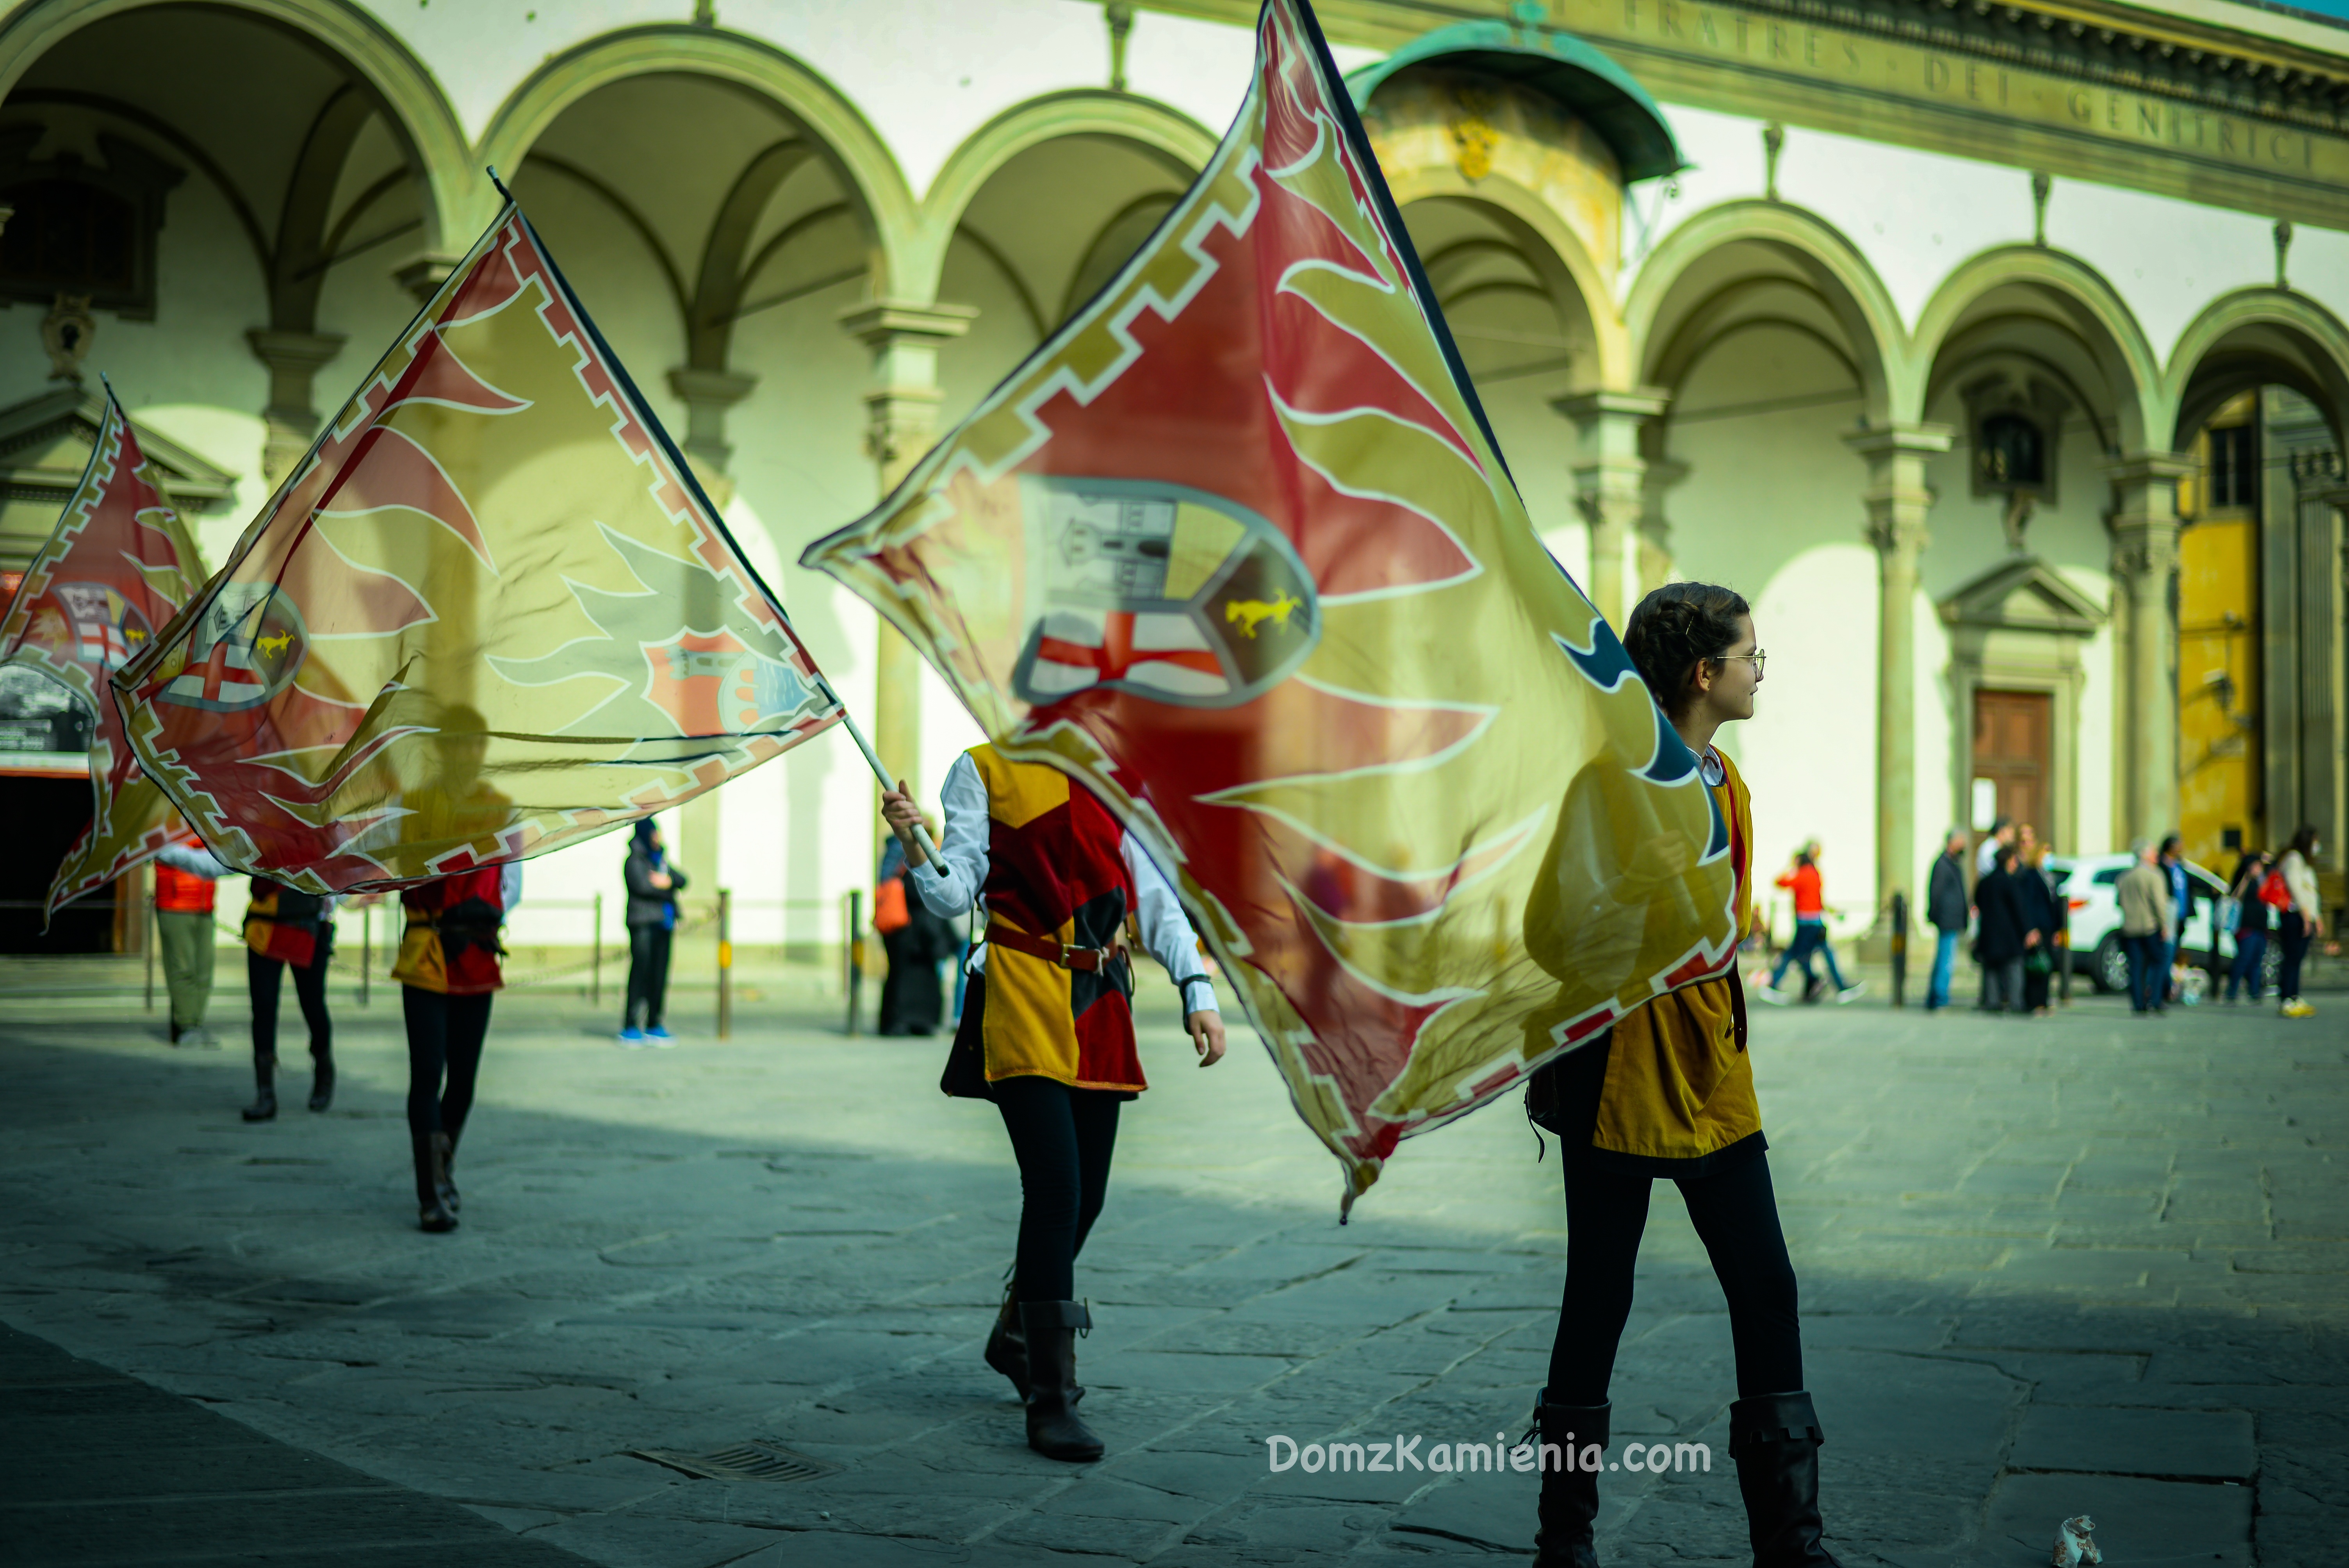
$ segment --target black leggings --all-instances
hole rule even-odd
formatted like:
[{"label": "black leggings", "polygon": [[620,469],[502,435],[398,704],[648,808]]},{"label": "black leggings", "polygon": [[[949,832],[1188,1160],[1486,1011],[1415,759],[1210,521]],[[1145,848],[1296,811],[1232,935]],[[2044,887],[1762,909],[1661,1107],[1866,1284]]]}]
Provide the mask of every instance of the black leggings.
[{"label": "black leggings", "polygon": [[[1733,1342],[1738,1393],[1742,1398],[1804,1388],[1795,1280],[1778,1218],[1765,1156],[1754,1155],[1711,1175],[1676,1181],[1725,1294]],[[1617,1347],[1632,1304],[1636,1258],[1649,1209],[1651,1177],[1622,1172],[1586,1149],[1569,1154],[1564,1163],[1568,1229],[1567,1282],[1549,1373],[1548,1398],[1555,1404],[1589,1407],[1606,1403]]]},{"label": "black leggings", "polygon": [[1023,1076],[996,1081],[989,1087],[1011,1140],[1020,1171],[1023,1202],[1017,1244],[1016,1296],[1020,1301],[1069,1301],[1073,1296],[1073,1263],[1104,1203],[1122,1098],[1116,1091],[1077,1088],[1041,1077]]},{"label": "black leggings", "polygon": [[656,1028],[662,1025],[674,934],[671,928],[656,924],[630,926],[629,931],[631,957],[623,1027]]},{"label": "black leggings", "polygon": [[256,1060],[274,1060],[279,1002],[284,971],[292,966],[296,999],[309,1032],[309,1049],[315,1058],[327,1058],[331,1053],[331,1022],[327,1007],[326,949],[322,941],[316,960],[307,966],[289,965],[286,960],[265,957],[248,949],[248,980],[252,1008],[252,1039]]},{"label": "black leggings", "polygon": [[402,995],[410,1072],[406,1114],[412,1137],[421,1140],[436,1132],[446,1132],[453,1142],[461,1130],[473,1100],[476,1078],[494,993],[450,995],[404,985]]}]

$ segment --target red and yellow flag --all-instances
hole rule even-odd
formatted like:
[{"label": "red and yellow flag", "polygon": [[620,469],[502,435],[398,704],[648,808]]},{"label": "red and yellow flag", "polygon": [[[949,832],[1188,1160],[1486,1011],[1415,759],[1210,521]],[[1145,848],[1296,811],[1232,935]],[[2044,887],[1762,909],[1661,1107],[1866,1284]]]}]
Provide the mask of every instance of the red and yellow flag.
[{"label": "red and yellow flag", "polygon": [[215,852],[233,866],[314,892],[389,887],[541,853],[678,804],[773,757],[837,721],[838,701],[520,210],[510,204],[328,427],[215,579],[146,654],[116,675],[133,745]]},{"label": "red and yellow flag", "polygon": [[1736,938],[1729,838],[1689,753],[1639,682],[1613,634],[1537,541],[1340,79],[1303,0],[1268,0],[1251,92],[1205,172],[1112,284],[988,397],[873,514],[806,552],[914,638],[1003,751],[1066,769],[1117,810],[1169,871],[1275,1057],[1302,1118],[1348,1167],[1349,1198],[1369,1187],[1400,1140],[1485,1104],[1545,1059],[1664,991],[1728,967]]},{"label": "red and yellow flag", "polygon": [[33,560],[0,627],[0,662],[24,665],[58,683],[93,711],[89,764],[95,807],[93,820],[60,865],[46,900],[46,915],[153,858],[170,841],[171,801],[143,771],[127,740],[109,680],[115,670],[146,648],[157,629],[171,621],[205,578],[197,549],[140,450],[135,432],[109,390],[89,462],[50,540]]}]

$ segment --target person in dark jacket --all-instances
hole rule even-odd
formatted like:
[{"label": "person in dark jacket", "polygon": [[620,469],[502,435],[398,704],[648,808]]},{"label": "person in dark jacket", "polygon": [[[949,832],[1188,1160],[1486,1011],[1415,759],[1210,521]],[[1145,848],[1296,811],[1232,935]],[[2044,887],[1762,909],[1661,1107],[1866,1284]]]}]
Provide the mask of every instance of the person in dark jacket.
[{"label": "person in dark jacket", "polygon": [[2025,921],[2023,985],[2023,1006],[2035,1017],[2050,1014],[2050,992],[2057,950],[2057,939],[2065,923],[2066,906],[2051,878],[2045,863],[2050,847],[2033,841],[2013,872]]},{"label": "person in dark jacket", "polygon": [[626,920],[630,940],[630,967],[623,1026],[618,1037],[625,1047],[669,1047],[673,1038],[662,1022],[677,913],[677,894],[688,884],[685,874],[667,861],[661,833],[650,818],[637,820],[623,871],[628,896]]},{"label": "person in dark jacket", "polygon": [[[939,1029],[946,1002],[940,965],[963,946],[955,923],[933,913],[904,881],[907,866],[902,845],[893,837],[887,844],[878,870],[877,885],[897,882],[902,897],[895,903],[904,919],[881,934],[888,965],[880,994],[877,1030],[881,1036],[931,1036]],[[882,902],[876,895],[876,924]]]},{"label": "person in dark jacket", "polygon": [[1948,1007],[1956,951],[1969,922],[1970,907],[1962,866],[1968,836],[1962,829],[1952,829],[1946,838],[1944,851],[1930,869],[1926,916],[1938,934],[1935,953],[1924,1006],[1929,1011]]},{"label": "person in dark jacket", "polygon": [[1983,972],[1982,1008],[1987,1012],[2023,1011],[2023,969],[2030,928],[2018,883],[2015,850],[2011,844],[2001,846],[1992,871],[1977,884],[1974,902],[1978,923],[1975,955]]},{"label": "person in dark jacket", "polygon": [[[2173,833],[2161,840],[2157,866],[2168,885],[2174,914],[2173,923],[2166,933],[2159,971],[2165,999],[2170,987],[2173,971],[2183,945],[2185,929],[2189,921],[2198,887],[2186,871],[2181,837]],[[2211,943],[2216,945],[2215,932]]]},{"label": "person in dark jacket", "polygon": [[2225,1002],[2232,1006],[2246,987],[2251,1004],[2261,1003],[2263,985],[2265,954],[2270,936],[2271,910],[2261,895],[2274,861],[2264,851],[2254,849],[2246,851],[2229,892],[2239,903],[2235,926],[2236,951],[2225,989]]}]

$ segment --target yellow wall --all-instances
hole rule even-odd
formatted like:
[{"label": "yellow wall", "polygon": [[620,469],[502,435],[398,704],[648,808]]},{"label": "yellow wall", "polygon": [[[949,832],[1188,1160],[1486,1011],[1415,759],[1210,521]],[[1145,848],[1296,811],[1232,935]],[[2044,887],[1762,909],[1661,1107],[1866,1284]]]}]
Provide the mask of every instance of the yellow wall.
[{"label": "yellow wall", "polygon": [[[2189,858],[2223,872],[2231,870],[2237,856],[2222,849],[2225,829],[2239,829],[2247,846],[2264,842],[2258,787],[2261,742],[2257,715],[2260,690],[2258,623],[2259,531],[2256,517],[2242,508],[2221,511],[2206,506],[2209,439],[2206,431],[2195,442],[2204,470],[2180,485],[2181,511],[2190,518],[2180,537],[2178,682],[2179,706],[2180,830]],[[2231,405],[2213,423],[2240,423]]]}]

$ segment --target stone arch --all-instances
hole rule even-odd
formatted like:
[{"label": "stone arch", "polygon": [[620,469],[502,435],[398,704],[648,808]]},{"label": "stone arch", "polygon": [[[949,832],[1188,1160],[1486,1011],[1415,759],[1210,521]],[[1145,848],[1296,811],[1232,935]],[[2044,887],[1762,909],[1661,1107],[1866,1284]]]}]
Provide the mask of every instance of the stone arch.
[{"label": "stone arch", "polygon": [[1451,162],[1386,169],[1390,190],[1399,211],[1424,200],[1449,199],[1483,209],[1516,238],[1520,251],[1542,276],[1546,287],[1560,308],[1578,311],[1593,337],[1596,385],[1610,388],[1630,387],[1633,364],[1629,340],[1615,309],[1605,273],[1582,239],[1555,209],[1526,187],[1503,174],[1492,173],[1472,182]]},{"label": "stone arch", "polygon": [[[469,246],[474,234],[469,194],[481,181],[455,111],[430,72],[389,29],[352,0],[212,0],[214,6],[277,25],[310,46],[335,55],[364,87],[404,145],[415,173],[424,186],[429,223],[424,249]],[[29,67],[66,36],[91,24],[129,12],[171,4],[175,0],[36,0],[0,25],[0,99],[5,98]]]},{"label": "stone arch", "polygon": [[948,248],[968,210],[989,181],[1023,152],[1050,141],[1069,137],[1109,138],[1134,146],[1162,163],[1187,185],[1206,166],[1220,140],[1215,133],[1166,104],[1131,94],[1095,89],[1077,89],[1044,95],[1012,107],[977,130],[953,151],[924,196],[901,286],[906,297],[925,301],[933,298],[945,268]]},{"label": "stone arch", "polygon": [[1943,281],[1921,312],[1912,343],[1916,406],[1921,410],[1932,399],[1945,354],[1962,346],[1968,332],[1967,314],[1996,289],[2026,286],[2054,305],[2061,325],[2099,366],[2114,400],[2115,429],[2106,444],[2116,456],[2166,445],[2168,436],[2162,412],[2168,405],[2158,358],[2133,313],[2109,282],[2079,258],[2042,246],[2011,245],[1982,252],[1961,264]]},{"label": "stone arch", "polygon": [[1909,337],[1890,293],[1857,247],[1831,224],[1809,211],[1775,201],[1739,201],[1707,209],[1681,224],[1652,252],[1637,274],[1624,305],[1624,329],[1642,380],[1666,386],[1670,365],[1692,366],[1704,346],[1681,329],[1656,342],[1658,324],[1692,267],[1727,246],[1747,242],[1764,246],[1792,262],[1807,288],[1834,316],[1848,339],[1849,352],[1842,355],[1858,377],[1871,427],[1914,420],[1920,404],[1910,393]]},{"label": "stone arch", "polygon": [[2263,380],[2289,386],[2322,408],[2333,423],[2335,439],[2349,439],[2349,325],[2305,294],[2286,288],[2257,287],[2235,291],[2210,303],[2181,334],[2161,383],[2170,423],[2165,432],[2174,443],[2185,440],[2229,396]]},{"label": "stone arch", "polygon": [[[481,161],[510,172],[563,111],[602,87],[633,77],[656,74],[697,76],[732,85],[768,101],[804,131],[857,210],[872,260],[869,287],[874,298],[893,298],[902,285],[909,238],[916,232],[916,204],[895,160],[861,112],[831,84],[786,53],[753,37],[703,26],[677,24],[637,27],[601,36],[550,59],[512,92],[492,118],[481,141]],[[487,224],[498,200],[484,178],[475,194],[474,228]]]}]

